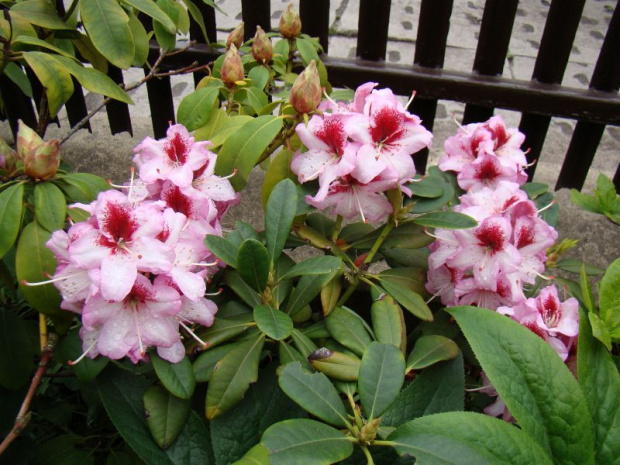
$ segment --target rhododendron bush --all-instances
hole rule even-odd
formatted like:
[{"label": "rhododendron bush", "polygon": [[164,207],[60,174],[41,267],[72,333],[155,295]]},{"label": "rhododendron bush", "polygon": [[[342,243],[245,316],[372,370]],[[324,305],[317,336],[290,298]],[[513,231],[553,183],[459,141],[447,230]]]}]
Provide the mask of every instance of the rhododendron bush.
[{"label": "rhododendron bush", "polygon": [[[498,117],[458,127],[446,141],[435,140],[406,102],[379,83],[365,83],[353,91],[331,89],[314,40],[300,33],[299,16],[289,7],[280,21],[281,39],[274,44],[260,27],[252,43],[242,44],[243,30],[232,31],[226,53],[213,64],[212,72],[178,106],[178,124],[171,124],[164,140],[147,138],[136,146],[125,184],[113,185],[94,175],[71,173],[60,163],[58,142],[44,141],[22,123],[14,149],[1,145],[0,240],[2,291],[0,382],[3,402],[1,459],[14,463],[61,463],[332,464],[614,464],[620,456],[620,378],[617,361],[620,332],[620,260],[604,270],[562,256],[575,242],[558,238],[556,227],[559,209],[546,185],[527,182],[524,135]],[[232,228],[222,227],[239,202],[262,203],[265,221],[261,228],[239,219]],[[425,174],[415,172],[416,153],[432,144],[444,146],[439,163]],[[264,170],[262,199],[241,199],[251,170]],[[605,212],[617,211],[618,197],[605,194]],[[597,194],[609,188],[608,180],[600,179]],[[596,298],[589,284],[592,277],[599,281]]]}]

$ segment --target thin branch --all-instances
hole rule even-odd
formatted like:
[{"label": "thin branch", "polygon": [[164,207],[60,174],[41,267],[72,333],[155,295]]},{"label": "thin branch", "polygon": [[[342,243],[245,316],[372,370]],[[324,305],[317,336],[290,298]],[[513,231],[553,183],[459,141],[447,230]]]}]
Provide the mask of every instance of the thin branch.
[{"label": "thin branch", "polygon": [[32,380],[26,396],[16,417],[13,427],[4,439],[0,445],[0,457],[9,446],[23,431],[27,426],[31,418],[30,405],[34,397],[37,388],[45,375],[52,358],[58,338],[55,334],[49,334],[47,346],[43,352],[36,372]]}]

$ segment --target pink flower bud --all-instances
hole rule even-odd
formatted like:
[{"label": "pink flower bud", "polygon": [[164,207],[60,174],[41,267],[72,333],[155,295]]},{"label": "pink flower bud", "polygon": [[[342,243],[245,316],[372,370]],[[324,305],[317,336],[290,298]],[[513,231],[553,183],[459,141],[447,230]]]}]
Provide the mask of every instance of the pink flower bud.
[{"label": "pink flower bud", "polygon": [[290,39],[294,39],[300,34],[302,25],[301,24],[299,13],[294,9],[293,4],[289,4],[288,6],[280,18],[279,23],[279,29],[283,37]]},{"label": "pink flower bud", "polygon": [[313,59],[303,72],[297,78],[291,90],[290,101],[297,112],[301,114],[305,113],[309,113],[315,110],[321,101],[321,89],[320,80],[315,61]]},{"label": "pink flower bud", "polygon": [[254,57],[258,62],[263,63],[269,62],[272,58],[273,54],[273,47],[272,43],[270,39],[265,32],[260,26],[257,26],[257,31],[254,38],[252,46],[252,53]]},{"label": "pink flower bud", "polygon": [[2,139],[0,139],[0,169],[6,171],[9,175],[13,173],[16,167],[17,153]]},{"label": "pink flower bud", "polygon": [[242,62],[235,45],[231,44],[226,54],[222,64],[220,72],[222,81],[229,87],[233,87],[237,81],[243,80],[244,76],[244,70]]},{"label": "pink flower bud", "polygon": [[43,143],[27,155],[23,161],[24,165],[25,174],[33,179],[42,180],[47,180],[53,178],[56,174],[58,170],[60,162],[60,148],[58,139],[53,139]]},{"label": "pink flower bud", "polygon": [[241,47],[244,41],[244,22],[241,22],[228,36],[226,44],[226,48],[229,49],[232,44],[234,44],[238,50]]}]

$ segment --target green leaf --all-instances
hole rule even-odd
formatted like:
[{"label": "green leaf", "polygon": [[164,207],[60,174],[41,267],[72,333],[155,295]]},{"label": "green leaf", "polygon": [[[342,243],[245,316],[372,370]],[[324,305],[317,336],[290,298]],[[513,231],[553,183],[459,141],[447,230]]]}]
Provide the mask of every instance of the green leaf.
[{"label": "green leaf", "polygon": [[264,107],[269,103],[267,96],[264,91],[263,91],[257,87],[251,86],[242,89],[239,93],[239,95],[244,96],[243,101],[247,103],[256,114],[259,114]]},{"label": "green leaf", "polygon": [[296,40],[296,46],[301,56],[303,65],[308,66],[311,60],[314,60],[318,63],[320,59],[312,41],[304,38],[298,37]]},{"label": "green leaf", "polygon": [[406,371],[419,370],[427,367],[439,362],[454,359],[459,354],[459,349],[455,342],[445,337],[438,335],[421,336],[417,341],[407,360],[407,364]]},{"label": "green leaf", "polygon": [[384,344],[377,342],[372,342],[365,350],[360,368],[358,386],[361,402],[368,422],[381,416],[398,395],[404,381],[405,371],[405,361],[402,352],[396,347],[390,344]]},{"label": "green leaf", "polygon": [[545,193],[549,191],[549,187],[546,183],[528,182],[520,187],[527,193],[529,199],[533,200]]},{"label": "green leaf", "polygon": [[304,357],[308,357],[312,353],[318,349],[318,347],[315,343],[299,330],[295,329],[292,332],[292,336],[293,342],[299,351]]},{"label": "green leaf", "polygon": [[56,267],[56,261],[52,252],[46,246],[46,242],[51,238],[51,233],[40,226],[34,220],[23,229],[17,246],[16,257],[16,273],[20,291],[30,305],[42,313],[52,316],[67,315],[71,314],[60,309],[61,296],[52,284],[34,287],[26,286],[22,282],[36,283],[48,280],[48,275],[53,275]]},{"label": "green leaf", "polygon": [[606,325],[612,338],[620,338],[620,257],[609,266],[600,283],[599,292],[599,305],[600,309],[599,314],[600,318]]},{"label": "green leaf", "polygon": [[63,228],[67,214],[67,207],[64,195],[60,189],[55,185],[49,182],[40,182],[35,185],[34,194],[34,204],[35,218],[40,225],[49,231],[52,232]]},{"label": "green leaf", "polygon": [[220,176],[227,176],[237,169],[237,173],[231,180],[233,187],[238,191],[245,187],[249,174],[254,167],[264,151],[280,131],[283,124],[283,119],[270,115],[266,115],[252,119],[241,126],[236,133],[235,138],[228,138],[222,147],[218,155],[215,169],[215,173]]},{"label": "green leaf", "polygon": [[204,41],[208,46],[210,42],[207,33],[203,16],[201,12],[198,7],[194,4],[192,0],[182,0],[192,18],[200,28],[203,36]]},{"label": "green leaf", "polygon": [[220,108],[215,108],[210,114],[208,121],[201,127],[195,130],[194,136],[196,140],[207,140],[211,141],[225,124],[230,120],[225,110]]},{"label": "green leaf", "polygon": [[348,457],[353,451],[352,442],[341,432],[331,427],[313,420],[302,419],[284,421],[271,426],[264,434],[260,442],[269,450],[271,465],[288,465],[292,464],[301,465],[327,465],[338,462]]},{"label": "green leaf", "polygon": [[72,30],[73,28],[63,22],[56,11],[54,7],[44,0],[27,0],[29,1],[19,2],[11,7],[10,12],[11,16],[17,16],[30,23],[47,29],[58,30]]},{"label": "green leaf", "polygon": [[[72,370],[80,381],[85,382],[89,382],[96,378],[101,371],[108,365],[109,359],[104,356],[100,355],[93,359],[85,357],[78,363],[70,365]],[[63,362],[71,361],[75,360],[83,354],[84,350],[81,339],[79,335],[79,330],[74,329],[67,334],[61,342],[57,352]]]},{"label": "green leaf", "polygon": [[279,281],[287,280],[298,276],[313,275],[318,275],[332,273],[342,267],[342,262],[339,258],[332,256],[321,256],[319,257],[310,257],[296,264],[283,275],[279,279]]},{"label": "green leaf", "polygon": [[105,408],[112,422],[123,438],[141,458],[148,464],[172,465],[172,461],[168,457],[165,452],[160,449],[154,441],[147,425],[144,413],[143,396],[149,384],[146,378],[120,369],[111,365],[97,378],[97,385]]},{"label": "green leaf", "polygon": [[209,421],[219,416],[239,402],[251,384],[257,380],[258,368],[261,353],[265,338],[262,334],[244,341],[223,357],[212,373],[208,388],[206,400],[206,415]]},{"label": "green leaf", "polygon": [[[389,282],[392,287],[400,287],[404,289],[408,289],[420,295],[427,295],[428,292],[425,287],[426,281],[427,267],[426,265],[422,267],[401,267],[383,270],[379,275],[379,278],[382,283]],[[406,253],[406,249],[401,251]]]},{"label": "green leaf", "polygon": [[152,18],[161,24],[168,33],[172,34],[176,34],[176,26],[170,18],[156,3],[151,0],[124,0],[125,2],[141,12]]},{"label": "green leaf", "polygon": [[253,86],[261,90],[265,89],[266,86],[270,78],[270,74],[269,69],[264,66],[257,66],[252,68],[248,74],[248,78],[252,80],[252,86]]},{"label": "green leaf", "polygon": [[231,343],[213,348],[209,348],[199,355],[193,364],[193,369],[196,382],[207,382],[210,380],[213,370],[218,362],[238,344],[236,343]]},{"label": "green leaf", "polygon": [[535,203],[538,210],[542,210],[540,216],[543,220],[553,227],[557,227],[559,215],[559,206],[557,203],[551,204],[554,200],[554,196],[550,191],[536,198]]},{"label": "green leaf", "polygon": [[229,242],[226,238],[216,235],[208,234],[205,238],[206,245],[213,254],[228,265],[234,268],[237,268],[237,259],[238,247]]},{"label": "green leaf", "polygon": [[464,410],[464,369],[463,358],[460,353],[456,359],[436,364],[422,371],[411,384],[406,387],[384,413],[382,419],[382,426],[397,426],[416,418],[438,413]]},{"label": "green leaf", "polygon": [[0,311],[0,386],[13,390],[18,389],[27,384],[33,369],[32,351],[26,349],[24,342],[28,340],[28,336],[26,324],[7,308],[2,308]]},{"label": "green leaf", "polygon": [[280,365],[284,366],[290,363],[300,362],[303,368],[311,372],[315,371],[314,370],[308,361],[299,351],[283,341],[279,341],[279,355]]},{"label": "green leaf", "polygon": [[195,381],[194,374],[191,363],[186,356],[179,363],[172,363],[160,358],[157,354],[153,353],[151,358],[156,374],[166,389],[175,396],[182,399],[190,399],[194,391],[195,385]]},{"label": "green leaf", "polygon": [[[254,119],[248,115],[237,115],[232,117],[227,118],[218,129],[216,134],[215,134],[209,139],[212,143],[214,148],[222,146],[232,135],[236,135],[238,130],[247,123]],[[210,123],[206,123],[208,124],[202,128],[208,127]]]},{"label": "green leaf", "polygon": [[241,276],[237,271],[230,269],[226,269],[224,276],[224,281],[244,302],[251,307],[262,304],[261,298],[258,294]]},{"label": "green leaf", "polygon": [[581,296],[579,296],[583,304],[588,311],[589,312],[595,312],[595,303],[593,294],[585,269],[585,265],[581,267],[580,276],[580,284]]},{"label": "green leaf", "polygon": [[[453,185],[448,178],[450,177],[454,178],[454,176],[440,171],[436,166],[429,167],[425,181],[432,179],[434,184],[442,189],[443,193],[440,197],[432,198],[417,197],[413,196],[412,200],[406,200],[406,203],[414,202],[412,213],[418,214],[436,211],[437,210],[450,203],[455,197],[455,189],[456,181]],[[416,183],[408,184],[415,194]]]},{"label": "green leaf", "polygon": [[293,322],[288,315],[272,307],[265,305],[261,305],[254,308],[253,314],[258,327],[265,335],[275,340],[282,340],[290,336],[293,329]]},{"label": "green leaf", "polygon": [[17,64],[13,62],[8,62],[4,70],[4,74],[19,87],[22,92],[28,97],[32,99],[33,97],[32,89],[31,84],[27,76],[21,68]]},{"label": "green leaf", "polygon": [[450,229],[466,229],[478,226],[478,223],[475,219],[465,214],[454,212],[444,212],[439,212],[426,213],[420,216],[414,217],[413,222],[428,227]]},{"label": "green leaf", "polygon": [[337,391],[327,377],[321,373],[310,373],[302,369],[301,363],[290,363],[284,367],[279,377],[279,384],[283,391],[300,406],[315,416],[332,425],[343,428],[350,427],[346,411]]},{"label": "green leaf", "polygon": [[266,206],[270,195],[275,186],[281,181],[285,179],[296,180],[296,175],[291,171],[290,166],[294,153],[286,148],[285,148],[272,157],[268,168],[267,168],[263,182],[262,191],[262,202],[264,209]]},{"label": "green leaf", "polygon": [[237,258],[237,270],[243,279],[256,291],[260,293],[265,289],[268,279],[270,268],[270,256],[268,251],[262,243],[254,239],[248,239],[243,242],[239,248]]},{"label": "green leaf", "polygon": [[0,192],[0,259],[13,247],[19,232],[23,209],[24,183],[17,183]]},{"label": "green leaf", "polygon": [[592,276],[596,276],[603,275],[605,271],[604,269],[589,264],[582,261],[578,259],[572,258],[565,258],[567,259],[560,260],[555,264],[554,268],[560,269],[566,271],[573,273],[580,274],[582,266],[585,266],[585,270],[587,275]]},{"label": "green leaf", "polygon": [[228,464],[242,457],[245,453],[259,442],[262,435],[269,426],[282,420],[293,418],[306,417],[306,413],[291,400],[286,395],[279,387],[276,374],[276,364],[274,363],[261,370],[259,374],[259,380],[249,388],[242,401],[229,411],[211,422],[212,440],[217,464]]},{"label": "green leaf", "polygon": [[260,444],[256,444],[240,459],[231,465],[269,465],[269,452],[264,446]]},{"label": "green leaf", "polygon": [[168,448],[176,439],[181,432],[187,421],[191,409],[190,402],[176,397],[160,387],[154,386],[146,391],[143,398],[145,412],[147,417],[147,424],[156,443],[163,449]]},{"label": "green leaf", "polygon": [[523,430],[536,440],[557,464],[594,464],[594,447],[593,428],[584,397],[575,379],[551,346],[528,329],[513,320],[489,310],[472,307],[458,307],[447,310],[457,321],[489,379]]},{"label": "green leaf", "polygon": [[297,285],[293,291],[289,299],[286,310],[287,313],[292,316],[299,312],[311,302],[319,293],[322,287],[328,283],[333,278],[334,273],[329,274],[313,275],[306,275],[301,277]]},{"label": "green leaf", "polygon": [[600,341],[606,346],[608,350],[612,350],[611,336],[608,329],[606,325],[602,322],[597,314],[593,312],[588,312],[588,317],[592,330],[594,337]]},{"label": "green leaf", "polygon": [[133,61],[135,52],[131,31],[128,24],[129,18],[116,0],[80,0],[80,12],[82,21],[89,36],[97,50],[114,65],[122,69],[126,69],[130,67]]},{"label": "green leaf", "polygon": [[313,352],[308,356],[308,360],[313,368],[323,373],[336,380],[345,381],[349,382],[358,380],[361,362],[356,356],[323,347]]},{"label": "green leaf", "polygon": [[297,195],[295,185],[291,180],[285,179],[276,185],[271,194],[267,203],[265,217],[265,237],[267,245],[267,249],[271,258],[272,262],[276,262],[280,255],[290,231],[292,223],[296,213]]},{"label": "green leaf", "polygon": [[216,102],[218,101],[219,89],[212,87],[207,87],[196,90],[184,97],[179,105],[177,112],[177,119],[179,123],[185,125],[189,131],[193,131],[205,125],[208,121],[215,107]]},{"label": "green leaf", "polygon": [[611,355],[600,342],[594,339],[589,323],[581,312],[577,357],[578,379],[591,415],[594,427],[596,463],[602,465],[620,464],[620,376]]},{"label": "green leaf", "polygon": [[443,180],[441,177],[431,176],[427,176],[424,178],[416,176],[416,179],[407,185],[412,191],[412,195],[414,196],[432,199],[441,197],[444,193],[443,184]]},{"label": "green leaf", "polygon": [[71,434],[64,434],[46,441],[37,448],[35,457],[30,463],[39,464],[52,463],[60,465],[93,465],[95,462],[89,451],[83,449],[79,449],[74,446],[83,442],[85,438]]},{"label": "green leaf", "polygon": [[392,277],[383,275],[379,277],[381,285],[389,295],[393,297],[396,301],[416,317],[426,321],[433,321],[433,315],[423,298],[417,293],[410,288],[402,286],[402,280],[394,280]]},{"label": "green leaf", "polygon": [[53,181],[65,194],[68,201],[87,204],[95,200],[99,192],[110,190],[111,186],[101,177],[87,173],[71,173]]},{"label": "green leaf", "polygon": [[552,461],[542,448],[527,434],[510,424],[494,418],[473,412],[455,412],[423,417],[405,424],[392,433],[388,439],[400,455],[411,455],[416,457],[416,463],[439,465],[483,464],[529,465],[533,464],[552,465]]},{"label": "green leaf", "polygon": [[128,25],[130,29],[135,49],[134,56],[132,62],[132,66],[137,67],[142,67],[148,58],[149,48],[149,37],[143,25],[133,12],[128,13],[129,20]]},{"label": "green leaf", "polygon": [[396,303],[392,297],[386,295],[372,303],[371,309],[372,325],[377,341],[386,344],[391,344],[398,348],[405,354],[407,342],[406,328],[403,313],[401,307]]},{"label": "green leaf", "polygon": [[198,336],[207,343],[209,348],[212,348],[244,332],[254,324],[252,320],[252,315],[244,315],[234,318],[225,318],[219,317],[214,320],[214,324],[210,327],[203,331],[199,331]]},{"label": "green leaf", "polygon": [[[412,222],[408,222],[392,229],[388,236],[381,246],[380,250],[397,248],[414,249],[425,247],[435,240],[426,234],[422,226]],[[381,232],[381,227],[371,233],[356,241],[351,245],[355,248],[364,249],[370,249],[373,245]]]},{"label": "green leaf", "polygon": [[61,107],[71,96],[74,90],[73,83],[70,75],[62,65],[53,57],[49,54],[41,52],[23,52],[22,57],[32,69],[46,91],[50,115],[53,119]]},{"label": "green leaf", "polygon": [[71,54],[56,46],[51,43],[41,39],[27,35],[21,35],[13,38],[13,44],[22,44],[31,45],[43,48],[50,50],[71,60],[76,62],[76,58]]},{"label": "green leaf", "polygon": [[363,356],[366,347],[373,341],[362,321],[358,315],[350,311],[340,307],[335,307],[325,320],[328,329],[333,338],[345,347],[351,350],[358,355]]},{"label": "green leaf", "polygon": [[[177,440],[165,451],[172,464],[197,465],[216,465],[211,444],[211,436],[208,429],[198,415],[192,411],[186,424]],[[153,462],[159,464],[160,462]]]},{"label": "green leaf", "polygon": [[122,102],[129,104],[135,104],[130,96],[116,83],[106,75],[97,69],[85,67],[68,58],[56,55],[55,59],[65,66],[68,72],[76,78],[83,87],[92,92],[107,96]]}]

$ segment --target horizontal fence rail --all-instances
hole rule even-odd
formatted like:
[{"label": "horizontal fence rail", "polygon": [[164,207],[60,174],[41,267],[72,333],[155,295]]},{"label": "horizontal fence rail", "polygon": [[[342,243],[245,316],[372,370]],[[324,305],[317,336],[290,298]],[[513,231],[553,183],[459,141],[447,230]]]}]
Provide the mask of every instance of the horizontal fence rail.
[{"label": "horizontal fence rail", "polygon": [[[529,162],[539,159],[552,117],[571,118],[577,122],[556,186],[582,188],[606,125],[620,126],[620,0],[616,5],[588,89],[576,89],[561,85],[586,0],[553,0],[550,5],[531,80],[516,80],[502,76],[519,0],[486,0],[472,72],[459,72],[443,67],[454,0],[421,0],[415,47],[414,63],[410,66],[389,64],[385,61],[388,39],[391,3],[383,0],[360,0],[356,59],[331,58],[326,52],[323,57],[332,86],[354,88],[367,81],[375,81],[401,95],[408,95],[413,88],[418,92],[410,110],[421,117],[428,129],[432,130],[438,99],[466,103],[462,124],[487,120],[497,107],[523,113],[519,128],[525,135]],[[170,78],[149,80],[147,88],[155,137],[164,137],[168,126],[175,118]],[[299,8],[304,32],[319,39],[324,51],[328,52],[330,0],[300,0]],[[194,62],[201,64],[212,62],[225,51],[208,46],[198,25],[192,20],[189,37],[197,42],[184,52],[168,58],[162,64],[163,71],[184,67]],[[0,77],[8,118],[14,131],[18,117],[33,124],[35,118],[32,104],[6,77]],[[267,31],[271,30],[271,2],[267,0],[242,0],[242,18],[245,23],[246,39],[253,36],[257,24]],[[106,105],[111,133],[133,132],[128,107],[124,103],[113,101]],[[87,114],[80,86],[76,86],[76,93],[66,105],[70,124],[74,127]],[[215,11],[201,4],[208,40],[213,42],[217,36]],[[426,149],[415,157],[417,169],[424,173],[428,154]],[[109,75],[115,82],[122,83],[123,77],[120,70],[110,65]],[[153,64],[159,55],[159,47],[152,43],[148,61]],[[613,180],[620,193],[620,163]],[[530,179],[534,174],[536,163],[527,168]],[[196,73],[193,80],[197,83],[204,74]]]}]

